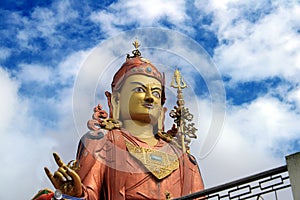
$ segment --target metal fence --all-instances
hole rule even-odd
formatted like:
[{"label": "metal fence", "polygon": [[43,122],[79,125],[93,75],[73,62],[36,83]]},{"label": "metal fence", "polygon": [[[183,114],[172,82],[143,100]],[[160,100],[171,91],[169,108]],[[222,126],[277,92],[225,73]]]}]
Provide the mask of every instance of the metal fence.
[{"label": "metal fence", "polygon": [[[265,196],[272,194],[272,199],[279,200],[278,192],[283,190],[287,188],[291,188],[291,185],[288,170],[286,165],[266,171],[231,182],[218,186],[214,187],[178,198],[172,200],[198,199],[204,200],[240,200],[244,199],[257,200],[265,200]],[[282,199],[287,200],[287,198]]]}]

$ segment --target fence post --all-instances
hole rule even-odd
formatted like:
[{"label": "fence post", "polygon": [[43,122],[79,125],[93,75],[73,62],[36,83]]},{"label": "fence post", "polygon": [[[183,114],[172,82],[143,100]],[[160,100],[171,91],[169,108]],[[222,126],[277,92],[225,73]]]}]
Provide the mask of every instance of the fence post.
[{"label": "fence post", "polygon": [[290,179],[291,187],[292,185],[293,198],[296,200],[300,199],[300,152],[294,154],[286,156],[286,159],[288,171]]}]

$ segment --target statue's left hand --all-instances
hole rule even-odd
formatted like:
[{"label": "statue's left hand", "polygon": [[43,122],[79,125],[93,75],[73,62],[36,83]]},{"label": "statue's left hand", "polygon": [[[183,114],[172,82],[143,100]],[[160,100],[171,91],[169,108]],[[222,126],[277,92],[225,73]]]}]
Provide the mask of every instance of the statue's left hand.
[{"label": "statue's left hand", "polygon": [[81,180],[78,174],[72,169],[65,164],[60,158],[57,153],[53,153],[54,158],[58,166],[58,170],[54,172],[54,176],[47,167],[44,168],[45,172],[55,188],[61,190],[62,193],[65,194],[72,196],[79,197],[82,195],[82,187]]}]

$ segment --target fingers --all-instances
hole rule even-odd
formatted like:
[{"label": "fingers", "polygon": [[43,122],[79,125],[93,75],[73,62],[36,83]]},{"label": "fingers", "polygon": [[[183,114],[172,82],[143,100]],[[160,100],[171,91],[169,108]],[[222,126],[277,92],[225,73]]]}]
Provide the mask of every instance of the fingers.
[{"label": "fingers", "polygon": [[53,154],[55,161],[59,167],[58,166],[58,170],[54,172],[54,176],[46,166],[44,169],[46,174],[56,189],[59,189],[65,193],[71,195],[77,195],[77,196],[82,194],[82,189],[81,180],[78,174],[73,170],[68,167],[61,159],[57,153],[53,153]]},{"label": "fingers", "polygon": [[54,177],[50,171],[47,167],[44,167],[44,170],[46,174],[56,189],[56,185],[57,187],[56,181]]},{"label": "fingers", "polygon": [[54,158],[56,162],[59,167],[65,166],[65,165],[57,153],[53,153]]},{"label": "fingers", "polygon": [[63,174],[58,171],[56,171],[54,172],[54,176],[57,180],[61,180],[61,182],[66,182],[67,180],[64,176]]},{"label": "fingers", "polygon": [[76,196],[81,196],[82,194],[82,187],[81,180],[78,174],[73,170],[69,168],[67,168],[67,173],[72,177],[73,181],[74,191],[75,191],[77,192],[73,194]]},{"label": "fingers", "polygon": [[44,167],[44,170],[49,179],[52,179],[53,177],[52,173],[50,171],[47,167]]},{"label": "fingers", "polygon": [[61,174],[60,178],[61,177],[64,177],[63,181],[68,181],[66,180],[71,181],[72,181],[72,177],[67,173],[68,169],[68,167],[60,167],[57,172]]},{"label": "fingers", "polygon": [[44,169],[46,173],[46,174],[54,186],[57,187],[59,184],[60,183],[68,181],[72,181],[72,177],[71,176],[67,174],[66,170],[61,167],[56,171],[55,171],[53,176],[52,174],[48,168],[46,166]]},{"label": "fingers", "polygon": [[71,180],[73,180],[75,186],[76,185],[80,185],[81,187],[81,180],[78,174],[73,170],[69,168],[67,168],[67,172],[70,177],[72,177]]}]

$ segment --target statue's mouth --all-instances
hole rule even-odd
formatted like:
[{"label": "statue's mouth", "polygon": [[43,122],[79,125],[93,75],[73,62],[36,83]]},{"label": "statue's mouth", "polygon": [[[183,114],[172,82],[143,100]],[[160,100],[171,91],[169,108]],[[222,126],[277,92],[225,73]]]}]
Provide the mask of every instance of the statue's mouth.
[{"label": "statue's mouth", "polygon": [[147,108],[152,109],[154,107],[152,103],[144,103],[143,106]]}]

